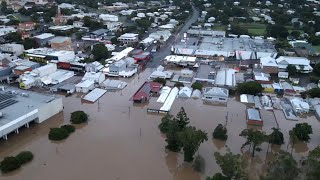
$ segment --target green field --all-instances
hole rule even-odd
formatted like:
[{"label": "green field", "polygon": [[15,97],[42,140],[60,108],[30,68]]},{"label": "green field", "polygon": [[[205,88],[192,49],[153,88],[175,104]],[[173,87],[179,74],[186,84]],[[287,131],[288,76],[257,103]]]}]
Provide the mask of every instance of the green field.
[{"label": "green field", "polygon": [[222,25],[217,25],[219,26],[215,26],[211,29],[215,30],[226,31],[226,27]]},{"label": "green field", "polygon": [[258,36],[263,36],[265,32],[265,29],[260,29],[252,28],[248,28],[249,35],[250,34]]},{"label": "green field", "polygon": [[249,34],[255,35],[258,36],[263,36],[265,32],[266,26],[265,24],[253,23],[248,24],[246,23],[241,23],[239,24],[241,28],[242,27],[248,29]]},{"label": "green field", "polygon": [[320,52],[320,45],[316,46],[312,46],[316,49],[316,51]]}]

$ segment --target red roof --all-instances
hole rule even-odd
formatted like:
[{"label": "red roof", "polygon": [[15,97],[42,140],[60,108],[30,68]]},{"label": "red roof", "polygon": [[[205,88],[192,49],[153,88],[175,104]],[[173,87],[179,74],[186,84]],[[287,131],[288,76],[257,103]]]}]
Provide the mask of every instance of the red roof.
[{"label": "red roof", "polygon": [[145,82],[135,94],[134,93],[133,100],[140,100],[144,98],[149,98],[151,92],[159,92],[161,87],[161,84],[156,82]]}]

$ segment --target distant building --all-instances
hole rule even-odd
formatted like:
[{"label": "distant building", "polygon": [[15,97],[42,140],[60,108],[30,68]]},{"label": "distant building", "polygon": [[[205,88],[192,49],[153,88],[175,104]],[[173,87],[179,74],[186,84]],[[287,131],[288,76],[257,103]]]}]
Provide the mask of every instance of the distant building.
[{"label": "distant building", "polygon": [[131,44],[139,41],[138,34],[130,33],[126,33],[124,34],[119,37],[118,36],[118,41],[122,42],[124,44]]},{"label": "distant building", "polygon": [[23,23],[19,23],[18,27],[18,31],[29,31],[34,30],[37,24],[38,23],[32,22],[21,22]]},{"label": "distant building", "polygon": [[0,26],[0,36],[4,36],[10,33],[15,32],[16,32],[16,29],[10,26]]},{"label": "distant building", "polygon": [[223,103],[227,103],[229,94],[229,90],[227,89],[215,87],[208,87],[204,89],[202,100],[205,102],[212,102]]},{"label": "distant building", "polygon": [[38,62],[44,64],[45,64],[50,61],[65,62],[67,62],[75,59],[75,55],[74,51],[56,50],[48,48],[36,48],[38,49],[33,49],[25,50],[24,56],[28,59],[32,61]]},{"label": "distant building", "polygon": [[260,64],[262,69],[264,73],[277,74],[278,72],[278,65],[275,59],[271,57],[262,57],[264,58],[260,58]]},{"label": "distant building", "polygon": [[0,44],[0,52],[14,54],[12,55],[16,55],[18,56],[22,54],[24,50],[24,46],[20,44],[16,44],[10,43],[12,44]]},{"label": "distant building", "polygon": [[162,86],[160,83],[152,82],[145,82],[135,94],[133,95],[132,99],[134,102],[135,103],[144,103],[148,101],[153,94],[157,94],[159,93]]},{"label": "distant building", "polygon": [[288,65],[294,65],[298,71],[301,71],[303,73],[309,73],[313,71],[313,69],[310,65],[310,60],[306,58],[302,57],[296,57],[284,56],[280,56],[280,57],[276,59],[277,65],[278,63],[279,70],[285,71]]},{"label": "distant building", "polygon": [[73,50],[71,38],[70,37],[58,36],[56,37],[55,37],[51,39],[50,39],[48,43],[52,49],[59,50],[71,50],[69,51]]},{"label": "distant building", "polygon": [[44,46],[47,45],[50,40],[55,37],[55,35],[51,33],[45,33],[35,36],[34,37],[34,38],[36,41],[40,46]]}]

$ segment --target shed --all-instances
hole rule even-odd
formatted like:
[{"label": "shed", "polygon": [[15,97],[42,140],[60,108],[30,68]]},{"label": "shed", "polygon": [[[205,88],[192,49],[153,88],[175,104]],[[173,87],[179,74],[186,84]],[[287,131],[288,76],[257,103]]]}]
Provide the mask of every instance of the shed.
[{"label": "shed", "polygon": [[263,125],[263,121],[260,114],[259,110],[251,108],[250,108],[248,109],[247,110],[247,124],[250,125],[254,125],[261,126]]},{"label": "shed", "polygon": [[90,80],[86,80],[81,82],[77,84],[76,85],[76,92],[88,93],[89,91],[94,89],[94,81]]},{"label": "shed", "polygon": [[179,98],[190,98],[192,93],[192,90],[189,88],[185,86],[186,87],[184,87],[180,90],[178,94]]}]

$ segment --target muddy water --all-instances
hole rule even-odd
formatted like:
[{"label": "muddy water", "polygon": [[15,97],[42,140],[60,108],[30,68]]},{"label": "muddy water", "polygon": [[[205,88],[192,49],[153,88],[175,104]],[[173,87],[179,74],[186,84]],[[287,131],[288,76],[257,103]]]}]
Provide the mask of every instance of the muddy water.
[{"label": "muddy water", "polygon": [[[205,105],[199,100],[188,99],[190,100],[178,99],[174,102],[171,112],[175,115],[183,105],[191,121],[191,125],[208,132],[209,140],[201,145],[198,153],[206,160],[205,173],[194,172],[189,164],[183,162],[183,154],[179,153],[165,152],[165,139],[157,127],[162,116],[147,114],[145,109],[153,104],[156,99],[152,99],[149,105],[133,105],[129,99],[144,82],[152,70],[147,70],[129,81],[128,87],[119,92],[108,92],[97,102],[93,104],[82,103],[79,94],[64,98],[64,112],[57,115],[42,124],[33,125],[30,129],[23,129],[19,135],[10,135],[8,141],[0,141],[0,157],[14,155],[23,150],[31,150],[36,158],[30,163],[24,166],[19,170],[6,175],[1,175],[0,179],[21,180],[52,180],[56,179],[71,180],[75,179],[82,180],[93,179],[124,180],[128,179],[137,180],[199,180],[220,171],[219,167],[216,163],[213,155],[215,151],[224,152],[228,149],[235,153],[243,153],[247,160],[250,170],[250,179],[258,179],[259,175],[264,172],[266,162],[273,158],[275,152],[280,149],[287,150],[287,140],[285,145],[269,147],[267,143],[262,144],[262,152],[257,152],[255,158],[251,158],[247,148],[239,149],[245,140],[238,136],[243,129],[247,128],[245,111],[246,106],[233,99],[230,100],[227,106],[219,106]],[[57,143],[49,141],[47,137],[50,127],[55,127],[69,122],[70,113],[76,110],[83,110],[89,114],[90,121],[85,125],[77,126],[77,131],[64,141]],[[261,113],[266,117],[265,124],[262,129],[269,133],[272,127],[280,127],[285,135],[285,139],[288,139],[288,131],[294,126],[295,122],[285,120],[283,113],[279,111],[271,112],[265,111]],[[317,140],[320,135],[315,129],[320,126],[318,122],[313,116],[300,120],[312,124],[314,128],[314,133],[309,144],[300,143],[295,145],[293,151],[294,156],[298,159],[307,154],[308,150],[313,149],[317,144]],[[211,139],[213,130],[219,123],[226,124],[229,138],[226,143]],[[291,152],[291,146],[288,146],[288,151]]]}]

